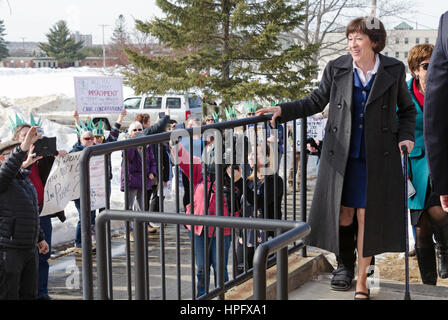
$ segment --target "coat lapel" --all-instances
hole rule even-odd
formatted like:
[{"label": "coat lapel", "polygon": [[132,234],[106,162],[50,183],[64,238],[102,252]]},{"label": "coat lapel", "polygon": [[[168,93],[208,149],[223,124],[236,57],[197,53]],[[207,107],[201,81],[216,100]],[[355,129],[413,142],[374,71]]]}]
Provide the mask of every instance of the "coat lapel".
[{"label": "coat lapel", "polygon": [[372,89],[367,100],[366,107],[384,94],[389,88],[391,86],[395,83],[396,79],[386,71],[385,67],[388,67],[384,63],[384,59],[382,59],[382,55],[378,55],[380,56],[380,65],[373,84]]},{"label": "coat lapel", "polygon": [[338,69],[334,77],[334,82],[340,95],[345,101],[348,106],[352,106],[353,84],[353,76],[352,59],[350,55],[347,55],[336,65],[333,66]]}]

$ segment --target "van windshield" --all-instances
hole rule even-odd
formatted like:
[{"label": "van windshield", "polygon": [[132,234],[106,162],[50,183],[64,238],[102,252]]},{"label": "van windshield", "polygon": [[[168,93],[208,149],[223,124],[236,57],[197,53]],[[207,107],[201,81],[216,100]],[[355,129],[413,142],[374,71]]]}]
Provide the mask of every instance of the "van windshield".
[{"label": "van windshield", "polygon": [[200,97],[196,96],[190,96],[188,97],[189,103],[190,108],[197,108],[202,107],[202,101]]},{"label": "van windshield", "polygon": [[141,100],[141,98],[140,97],[137,97],[133,98],[128,98],[124,100],[124,107],[127,109],[139,109],[140,104]]}]

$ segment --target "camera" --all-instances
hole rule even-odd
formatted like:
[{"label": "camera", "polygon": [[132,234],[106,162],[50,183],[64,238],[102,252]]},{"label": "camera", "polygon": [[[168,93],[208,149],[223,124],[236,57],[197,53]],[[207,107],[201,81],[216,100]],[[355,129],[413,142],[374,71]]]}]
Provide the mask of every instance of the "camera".
[{"label": "camera", "polygon": [[39,129],[38,127],[36,133],[39,135],[44,135],[44,130],[43,129],[39,127]]},{"label": "camera", "polygon": [[56,146],[56,137],[42,137],[41,139],[37,140],[34,144],[34,153],[38,156],[46,157],[50,156],[54,156],[58,154],[58,152]]}]

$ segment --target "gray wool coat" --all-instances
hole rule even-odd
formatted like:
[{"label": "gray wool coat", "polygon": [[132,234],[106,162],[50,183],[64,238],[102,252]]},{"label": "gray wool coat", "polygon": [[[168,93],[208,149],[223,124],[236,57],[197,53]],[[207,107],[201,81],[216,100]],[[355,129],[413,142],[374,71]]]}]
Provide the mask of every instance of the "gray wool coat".
[{"label": "gray wool coat", "polygon": [[[405,140],[414,141],[414,132],[416,111],[406,84],[405,67],[400,61],[380,54],[380,65],[365,107],[365,132],[367,179],[365,225],[363,254],[366,257],[385,252],[403,252],[405,248],[405,211],[404,180],[398,143]],[[321,112],[329,102],[329,113],[314,196],[308,221],[311,227],[311,234],[304,240],[307,245],[321,248],[339,254],[339,217],[346,166],[349,154],[353,103],[353,61],[351,55],[345,55],[328,63],[324,71],[319,87],[307,97],[280,105],[282,110],[280,122],[284,122]]]}]

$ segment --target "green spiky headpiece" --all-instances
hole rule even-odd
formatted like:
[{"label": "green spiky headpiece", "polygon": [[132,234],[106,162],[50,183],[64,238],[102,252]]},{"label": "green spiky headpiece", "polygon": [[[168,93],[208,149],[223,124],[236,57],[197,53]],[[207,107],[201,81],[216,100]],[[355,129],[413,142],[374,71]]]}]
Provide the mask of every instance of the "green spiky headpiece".
[{"label": "green spiky headpiece", "polygon": [[278,101],[275,101],[271,102],[271,105],[272,107],[282,103],[282,100]]},{"label": "green spiky headpiece", "polygon": [[253,113],[255,113],[257,108],[257,105],[255,101],[249,101],[248,104],[245,105],[245,108],[246,114]]},{"label": "green spiky headpiece", "polygon": [[104,125],[101,119],[96,125],[94,124],[93,123],[94,128],[92,132],[94,136],[100,136],[98,135],[104,136]]},{"label": "green spiky headpiece", "polygon": [[236,112],[235,112],[234,108],[229,105],[228,108],[223,109],[225,110],[226,118],[227,120],[231,120],[237,118]]},{"label": "green spiky headpiece", "polygon": [[219,122],[219,113],[215,112],[214,112],[211,114],[216,124],[217,123]]},{"label": "green spiky headpiece", "polygon": [[89,132],[93,134],[93,133],[96,128],[95,124],[93,123],[92,119],[90,119],[86,122],[88,123],[84,123],[81,119],[80,121],[79,119],[80,125],[76,124],[76,132],[78,136],[82,136],[84,133]]},{"label": "green spiky headpiece", "polygon": [[41,120],[43,119],[39,118],[38,121],[36,121],[32,113],[30,113],[30,123],[28,123],[16,113],[15,116],[15,121],[8,116],[9,120],[9,125],[11,132],[15,132],[14,131],[17,127],[22,125],[39,126],[41,125]]}]

